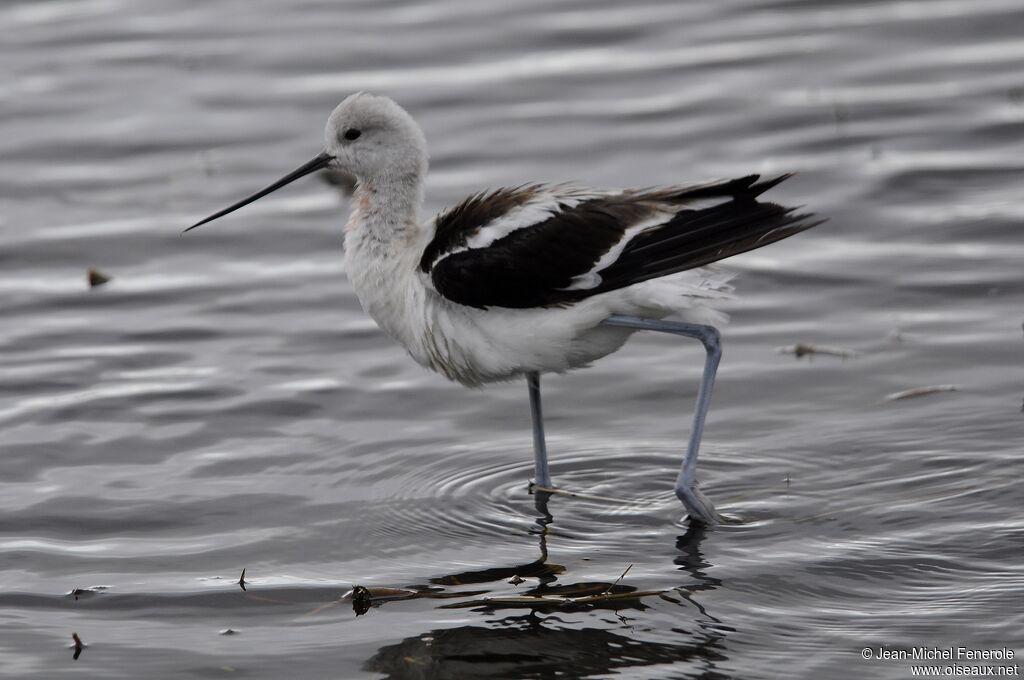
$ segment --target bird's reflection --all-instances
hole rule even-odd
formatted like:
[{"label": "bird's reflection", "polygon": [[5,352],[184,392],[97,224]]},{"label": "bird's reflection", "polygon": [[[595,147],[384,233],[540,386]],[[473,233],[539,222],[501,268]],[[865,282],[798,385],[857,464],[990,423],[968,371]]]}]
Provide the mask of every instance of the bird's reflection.
[{"label": "bird's reflection", "polygon": [[390,680],[488,679],[551,678],[575,679],[607,674],[623,668],[682,663],[692,664],[695,678],[726,678],[714,671],[714,664],[723,657],[720,637],[680,636],[684,640],[674,643],[639,640],[599,627],[568,627],[553,616],[543,617],[532,613],[489,621],[490,626],[463,626],[432,631],[379,649],[365,664],[366,670],[382,673]]},{"label": "bird's reflection", "polygon": [[548,557],[547,537],[549,525],[554,521],[548,510],[549,493],[540,492],[535,495],[535,506],[540,514],[531,532],[539,536],[539,558],[524,564],[494,567],[476,571],[456,573],[430,579],[431,584],[446,586],[487,583],[516,578],[537,578],[542,585],[555,581],[558,574],[564,573],[566,569],[563,565],[549,563]]},{"label": "bird's reflection", "polygon": [[[625,610],[642,611],[649,606],[639,597],[576,606],[534,607],[526,613],[504,616],[510,609],[483,601],[464,603],[481,614],[480,624],[432,630],[380,648],[364,665],[366,670],[384,674],[390,680],[438,680],[444,678],[581,678],[613,673],[626,668],[672,664],[687,669],[673,677],[725,678],[716,668],[726,658],[724,640],[731,629],[706,611],[694,595],[717,588],[722,582],[705,573],[710,565],[699,550],[707,529],[696,524],[675,540],[678,554],[672,562],[690,578],[676,589],[660,594],[661,599],[683,605],[695,618],[680,621],[669,630],[653,630],[643,622],[643,613],[625,616]],[[587,582],[555,584],[567,571],[566,567],[548,561],[548,528],[554,520],[544,499],[536,499],[540,515],[536,520],[540,556],[533,561],[431,578],[431,585],[445,587],[503,581],[519,576],[537,578],[539,583],[523,595],[578,597],[590,593],[628,593],[636,589],[623,584]],[[594,614],[593,625],[579,621],[579,613],[602,611],[607,615]]]},{"label": "bird's reflection", "polygon": [[688,573],[692,579],[692,584],[678,592],[704,616],[706,621],[698,621],[698,625],[704,625],[709,621],[714,622],[720,630],[734,630],[723,626],[721,621],[708,613],[698,599],[692,596],[696,593],[713,590],[721,585],[721,579],[709,576],[704,570],[711,565],[704,557],[699,549],[708,529],[703,523],[691,523],[684,534],[677,537],[676,546],[679,554],[673,561],[683,571]]}]

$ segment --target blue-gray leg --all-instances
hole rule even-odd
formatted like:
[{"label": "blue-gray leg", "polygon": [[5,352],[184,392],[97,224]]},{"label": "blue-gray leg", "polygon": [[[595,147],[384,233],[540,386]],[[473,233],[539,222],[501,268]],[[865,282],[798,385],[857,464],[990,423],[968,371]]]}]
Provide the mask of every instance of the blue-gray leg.
[{"label": "blue-gray leg", "polygon": [[697,396],[697,402],[687,452],[676,481],[675,490],[677,496],[686,507],[691,517],[707,524],[715,524],[723,521],[711,502],[701,493],[696,477],[696,468],[703,431],[717,370],[721,357],[720,334],[713,326],[626,316],[614,315],[604,321],[605,325],[661,332],[695,338],[701,341],[706,351],[706,356],[702,380]]},{"label": "blue-gray leg", "polygon": [[535,459],[535,484],[540,487],[551,488],[551,480],[548,463],[543,423],[543,418],[539,385],[540,377],[539,372],[528,372],[527,376],[533,431],[533,439]]},{"label": "blue-gray leg", "polygon": [[[720,336],[718,330],[712,326],[617,315],[613,315],[604,321],[605,325],[661,332],[695,338],[701,341],[706,350],[706,356],[702,380],[697,397],[697,402],[687,452],[676,480],[675,493],[685,506],[692,518],[707,524],[717,524],[723,521],[711,502],[701,493],[696,476],[696,466],[706,417],[717,370],[721,357]],[[551,482],[544,433],[538,373],[532,372],[527,374],[532,419],[535,460],[535,482],[537,486],[551,488]]]}]

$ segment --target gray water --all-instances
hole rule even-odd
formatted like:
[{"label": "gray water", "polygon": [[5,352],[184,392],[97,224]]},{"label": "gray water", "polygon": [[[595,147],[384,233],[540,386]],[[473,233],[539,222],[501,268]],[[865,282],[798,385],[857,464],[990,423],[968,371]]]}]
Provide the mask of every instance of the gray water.
[{"label": "gray water", "polygon": [[[16,678],[697,678],[908,678],[911,662],[861,658],[862,648],[964,647],[1024,651],[1024,494],[1021,490],[1024,117],[1024,5],[1017,0],[598,2],[333,2],[58,0],[0,4],[0,505],[0,676]],[[560,486],[610,500],[555,496],[543,518],[526,488],[532,472],[526,389],[521,382],[467,391],[415,366],[361,311],[341,266],[341,228],[348,203],[333,187],[311,178],[184,238],[182,228],[302,163],[321,149],[322,124],[336,102],[357,89],[392,95],[422,123],[431,145],[430,213],[483,188],[534,181],[575,181],[598,186],[644,186],[759,173],[800,172],[772,195],[830,217],[828,224],[728,262],[738,285],[700,465],[703,488],[736,525],[690,531],[671,489],[687,433],[703,352],[691,342],[642,334],[590,370],[544,380],[553,474]],[[537,610],[474,601],[529,593],[600,594],[632,565],[613,592],[660,593]],[[358,617],[344,594],[355,584],[430,595],[383,602]],[[779,352],[798,343],[849,350],[848,358]],[[892,392],[936,385],[957,389],[887,401]],[[113,278],[90,291],[90,266]],[[72,631],[88,645],[74,661]]]}]

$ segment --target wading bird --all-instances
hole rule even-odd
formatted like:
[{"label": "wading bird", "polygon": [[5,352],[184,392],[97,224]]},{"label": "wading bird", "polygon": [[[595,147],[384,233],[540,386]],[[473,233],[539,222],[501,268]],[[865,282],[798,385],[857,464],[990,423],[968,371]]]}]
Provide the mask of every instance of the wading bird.
[{"label": "wading bird", "polygon": [[757,175],[694,186],[604,191],[561,185],[530,184],[476,194],[427,222],[418,221],[429,157],[424,135],[412,117],[390,98],[361,93],[346,98],[331,114],[326,125],[326,150],[269,186],[193,225],[192,229],[227,214],[314,171],[331,166],[357,177],[353,211],[344,229],[346,270],[363,309],[420,364],[468,387],[525,376],[530,399],[537,486],[551,487],[544,436],[539,384],[540,374],[583,367],[619,349],[635,330],[659,331],[699,339],[707,353],[687,451],[674,490],[694,520],[711,524],[722,519],[699,489],[695,474],[698,452],[720,354],[719,332],[712,324],[719,316],[706,303],[727,291],[727,277],[703,268],[713,262],[779,241],[820,223],[811,216],[757,198],[789,175],[763,180]]}]

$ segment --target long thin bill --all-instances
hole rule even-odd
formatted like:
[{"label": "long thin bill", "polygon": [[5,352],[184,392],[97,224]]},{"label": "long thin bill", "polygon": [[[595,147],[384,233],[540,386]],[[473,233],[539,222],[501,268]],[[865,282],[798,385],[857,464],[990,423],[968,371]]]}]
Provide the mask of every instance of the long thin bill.
[{"label": "long thin bill", "polygon": [[333,156],[324,151],[300,167],[266,187],[230,206],[204,219],[185,229],[183,233],[226,215],[257,200],[306,175],[325,167],[333,160]]}]

